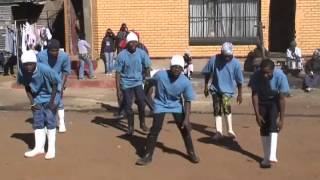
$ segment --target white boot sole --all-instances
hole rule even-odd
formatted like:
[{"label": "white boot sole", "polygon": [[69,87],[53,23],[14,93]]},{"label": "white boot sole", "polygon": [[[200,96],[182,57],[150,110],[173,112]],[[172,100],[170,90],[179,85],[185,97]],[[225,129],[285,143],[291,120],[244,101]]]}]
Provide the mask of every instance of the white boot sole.
[{"label": "white boot sole", "polygon": [[36,152],[31,154],[27,154],[31,151],[27,152],[24,154],[25,159],[26,158],[30,158],[35,157],[41,155],[42,155],[46,152],[42,151]]}]

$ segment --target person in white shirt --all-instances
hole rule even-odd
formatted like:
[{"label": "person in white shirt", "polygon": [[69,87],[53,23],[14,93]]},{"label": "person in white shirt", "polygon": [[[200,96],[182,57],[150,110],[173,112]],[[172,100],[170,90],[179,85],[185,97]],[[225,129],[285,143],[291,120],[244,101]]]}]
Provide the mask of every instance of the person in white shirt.
[{"label": "person in white shirt", "polygon": [[297,44],[295,40],[294,40],[290,43],[290,47],[289,47],[286,52],[287,62],[290,70],[291,69],[302,69],[302,56],[301,49],[297,47]]},{"label": "person in white shirt", "polygon": [[97,77],[94,75],[94,71],[92,61],[90,60],[89,51],[91,47],[90,47],[89,43],[85,40],[84,35],[80,34],[79,37],[78,43],[79,57],[80,62],[79,71],[79,80],[83,80],[84,78],[84,65],[85,63],[89,65],[89,75],[90,79],[94,79]]}]

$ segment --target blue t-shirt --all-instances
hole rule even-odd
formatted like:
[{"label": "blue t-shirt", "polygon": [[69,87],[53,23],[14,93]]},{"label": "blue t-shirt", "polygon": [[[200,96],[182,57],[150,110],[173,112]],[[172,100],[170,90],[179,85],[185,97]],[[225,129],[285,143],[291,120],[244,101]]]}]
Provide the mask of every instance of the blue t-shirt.
[{"label": "blue t-shirt", "polygon": [[[57,92],[61,92],[61,82],[60,78],[56,72],[52,70],[49,66],[39,63],[37,63],[37,66],[35,71],[31,77],[26,76],[24,70],[19,71],[18,77],[17,80],[19,84],[21,84],[25,86],[29,86],[34,97],[34,103],[36,104],[40,104],[47,103],[50,101],[52,90],[52,85],[55,84],[57,85]],[[59,98],[60,97],[56,96],[56,102],[58,105]]]},{"label": "blue t-shirt", "polygon": [[168,71],[158,71],[153,77],[151,80],[155,85],[156,89],[155,91],[154,106],[154,113],[182,113],[183,111],[182,102],[183,98],[186,101],[191,101],[195,99],[195,94],[193,90],[192,84],[186,76],[182,74],[173,82],[170,82],[169,75]]},{"label": "blue t-shirt", "polygon": [[63,73],[69,75],[71,72],[71,62],[70,58],[67,53],[63,52],[64,51],[59,51],[58,57],[56,60],[51,58],[50,57],[47,49],[45,49],[37,54],[38,63],[39,62],[45,64],[52,68],[55,72],[57,72],[61,79]]},{"label": "blue t-shirt", "polygon": [[116,71],[116,72],[120,73],[120,84],[122,89],[125,89],[135,87],[143,84],[143,78],[142,74],[144,69],[150,67],[151,65],[151,61],[149,57],[146,53],[146,52],[138,48],[137,48],[135,52],[131,54],[128,50],[125,49],[120,52],[117,58],[115,67]]},{"label": "blue t-shirt", "polygon": [[290,90],[287,77],[286,76],[283,72],[283,71],[279,69],[275,69],[272,78],[269,80],[265,79],[262,74],[260,70],[259,70],[252,75],[250,81],[250,86],[253,92],[255,92],[258,94],[259,100],[267,100],[272,99],[276,97],[281,93],[286,94],[288,94]]},{"label": "blue t-shirt", "polygon": [[224,94],[228,96],[233,96],[235,93],[235,83],[238,84],[243,84],[244,79],[243,75],[239,61],[235,58],[234,58],[229,62],[227,63],[222,55],[216,55],[211,58],[203,69],[201,74],[208,75],[212,75],[212,83],[210,89],[215,92],[218,93]]}]

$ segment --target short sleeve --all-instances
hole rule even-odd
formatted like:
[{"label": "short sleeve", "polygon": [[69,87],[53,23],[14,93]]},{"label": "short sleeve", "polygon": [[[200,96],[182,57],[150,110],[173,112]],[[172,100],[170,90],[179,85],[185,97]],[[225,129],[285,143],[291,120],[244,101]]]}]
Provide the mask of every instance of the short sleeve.
[{"label": "short sleeve", "polygon": [[195,99],[196,98],[195,93],[192,86],[191,82],[189,81],[186,86],[183,93],[183,98],[184,96],[185,101],[191,101]]},{"label": "short sleeve", "polygon": [[65,57],[65,62],[64,60],[63,65],[62,69],[63,67],[62,72],[65,74],[70,75],[71,73],[71,60],[69,56],[67,54]]},{"label": "short sleeve", "polygon": [[280,93],[287,94],[291,91],[290,90],[288,80],[285,74],[281,73],[281,75],[279,79],[278,89]]},{"label": "short sleeve", "polygon": [[235,80],[237,84],[243,84],[244,80],[243,74],[241,68],[240,64],[238,62],[236,63],[235,72]]},{"label": "short sleeve", "polygon": [[202,70],[202,74],[205,75],[210,75],[213,71],[213,64],[215,60],[215,57],[214,57],[210,59],[207,63]]},{"label": "short sleeve", "polygon": [[143,61],[142,62],[144,68],[148,68],[151,67],[151,61],[148,55],[145,51],[141,50],[142,55],[143,59],[142,57]]}]

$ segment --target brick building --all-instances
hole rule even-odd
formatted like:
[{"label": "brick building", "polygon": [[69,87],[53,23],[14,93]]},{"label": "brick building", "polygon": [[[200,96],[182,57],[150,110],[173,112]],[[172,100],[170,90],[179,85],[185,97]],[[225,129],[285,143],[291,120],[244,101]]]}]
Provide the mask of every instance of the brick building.
[{"label": "brick building", "polygon": [[257,42],[257,27],[254,25],[261,20],[266,29],[263,30],[265,46],[272,51],[280,52],[285,50],[292,38],[296,35],[298,46],[302,48],[303,55],[310,55],[314,49],[320,47],[320,13],[319,9],[320,5],[320,0],[206,0],[129,0],[125,1],[111,0],[91,0],[92,22],[92,39],[95,55],[99,51],[101,40],[107,28],[111,28],[116,32],[118,31],[121,23],[126,22],[129,28],[138,31],[141,35],[141,39],[147,46],[152,57],[168,57],[176,53],[182,53],[186,49],[190,49],[193,56],[206,57],[211,55],[219,51],[219,45],[226,40],[234,42],[237,56],[244,56],[253,48]]},{"label": "brick building", "polygon": [[13,20],[26,18],[31,21],[48,26],[53,31],[53,36],[63,42],[65,50],[72,55],[73,59],[77,59],[77,32],[82,32],[86,34],[86,39],[92,44],[94,56],[98,57],[101,41],[107,28],[112,28],[115,33],[119,30],[121,23],[125,22],[129,28],[138,31],[141,35],[141,39],[147,46],[152,57],[165,58],[177,53],[182,53],[186,49],[190,49],[194,57],[207,57],[218,52],[223,41],[230,41],[236,44],[235,52],[237,56],[246,56],[249,51],[254,48],[258,40],[256,24],[261,21],[265,27],[263,31],[265,47],[274,52],[283,52],[288,46],[290,41],[296,36],[298,45],[302,50],[304,56],[311,55],[313,50],[320,47],[320,10],[320,0],[160,0],[127,0],[123,1],[115,0],[29,0],[0,0],[0,5],[10,4],[12,11]]}]

